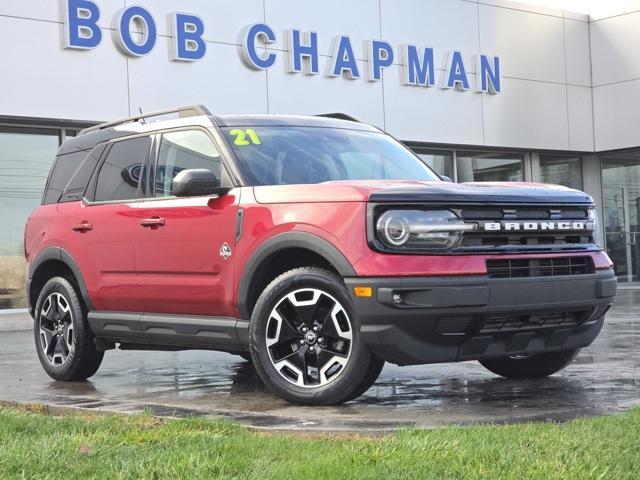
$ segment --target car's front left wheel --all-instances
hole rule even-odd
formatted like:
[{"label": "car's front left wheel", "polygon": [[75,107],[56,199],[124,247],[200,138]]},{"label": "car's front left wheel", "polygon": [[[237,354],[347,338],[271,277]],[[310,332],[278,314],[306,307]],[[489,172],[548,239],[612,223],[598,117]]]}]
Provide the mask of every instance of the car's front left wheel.
[{"label": "car's front left wheel", "polygon": [[40,361],[47,374],[55,380],[64,381],[76,381],[85,380],[96,373],[102,361],[104,353],[96,349],[94,338],[86,320],[86,315],[76,290],[70,281],[61,277],[51,278],[43,287],[37,300],[34,316],[34,334],[37,353]]},{"label": "car's front left wheel", "polygon": [[361,338],[358,320],[353,311],[350,298],[342,279],[335,274],[321,268],[305,267],[289,271],[275,279],[260,296],[253,311],[250,330],[252,356],[257,370],[262,379],[276,394],[293,403],[319,405],[338,404],[366,391],[376,380],[383,362],[374,357]]}]

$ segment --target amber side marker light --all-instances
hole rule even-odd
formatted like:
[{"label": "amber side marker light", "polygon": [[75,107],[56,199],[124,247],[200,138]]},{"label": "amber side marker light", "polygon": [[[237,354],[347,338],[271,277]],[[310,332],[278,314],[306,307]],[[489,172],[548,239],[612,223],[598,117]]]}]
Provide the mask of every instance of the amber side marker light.
[{"label": "amber side marker light", "polygon": [[365,298],[371,298],[373,292],[372,287],[354,287],[354,292],[356,297]]}]

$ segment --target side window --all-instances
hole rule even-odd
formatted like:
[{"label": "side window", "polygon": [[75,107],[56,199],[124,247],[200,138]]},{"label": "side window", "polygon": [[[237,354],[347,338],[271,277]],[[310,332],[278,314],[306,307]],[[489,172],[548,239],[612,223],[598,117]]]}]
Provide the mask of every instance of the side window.
[{"label": "side window", "polygon": [[208,135],[202,131],[192,130],[166,133],[162,136],[155,170],[154,197],[166,197],[172,195],[171,187],[173,180],[178,173],[187,169],[204,169],[211,170],[218,180],[216,186],[231,186],[230,181],[222,164],[220,153]]},{"label": "side window", "polygon": [[150,149],[151,139],[146,136],[114,143],[105,160],[98,175],[95,197],[95,201],[112,201],[133,199],[138,198],[138,187],[142,168]]},{"label": "side window", "polygon": [[84,160],[89,154],[88,150],[79,152],[58,156],[53,166],[43,198],[42,204],[50,204],[58,202],[69,180],[74,174]]},{"label": "side window", "polygon": [[81,200],[89,183],[94,171],[105,148],[106,144],[102,144],[94,148],[81,164],[71,179],[67,184],[64,193],[60,199],[60,203],[71,202]]}]

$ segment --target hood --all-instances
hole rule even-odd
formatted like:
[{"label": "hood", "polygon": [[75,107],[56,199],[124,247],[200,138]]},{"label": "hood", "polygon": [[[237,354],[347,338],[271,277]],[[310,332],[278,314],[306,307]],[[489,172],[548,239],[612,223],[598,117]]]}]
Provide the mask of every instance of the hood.
[{"label": "hood", "polygon": [[255,199],[260,203],[315,203],[368,201],[378,203],[481,203],[520,204],[524,203],[539,204],[592,204],[594,199],[582,192],[557,185],[511,182],[481,182],[457,184],[448,182],[392,181],[349,181],[327,182],[318,184],[266,186],[254,187]]}]

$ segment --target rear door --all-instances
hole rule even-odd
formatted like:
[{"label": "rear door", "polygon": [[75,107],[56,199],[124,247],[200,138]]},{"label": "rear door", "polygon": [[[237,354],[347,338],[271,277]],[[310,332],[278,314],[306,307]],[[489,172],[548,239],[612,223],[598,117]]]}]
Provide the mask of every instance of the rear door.
[{"label": "rear door", "polygon": [[151,169],[148,198],[138,204],[135,223],[135,259],[137,274],[139,304],[142,312],[191,315],[230,316],[233,296],[233,253],[235,249],[235,226],[238,206],[237,189],[220,198],[213,196],[182,198],[174,197],[171,190],[172,179],[181,171],[187,169],[207,169],[214,172],[220,186],[231,186],[219,149],[207,130],[194,128],[163,133],[156,138],[157,158]]},{"label": "rear door", "polygon": [[134,226],[137,201],[142,197],[140,179],[142,168],[149,156],[151,145],[151,139],[148,135],[116,141],[109,145],[97,167],[84,199],[69,215],[67,228],[71,239],[69,247],[71,254],[79,264],[85,280],[89,294],[96,309],[103,311],[138,311],[138,304],[136,292],[134,253]]}]

